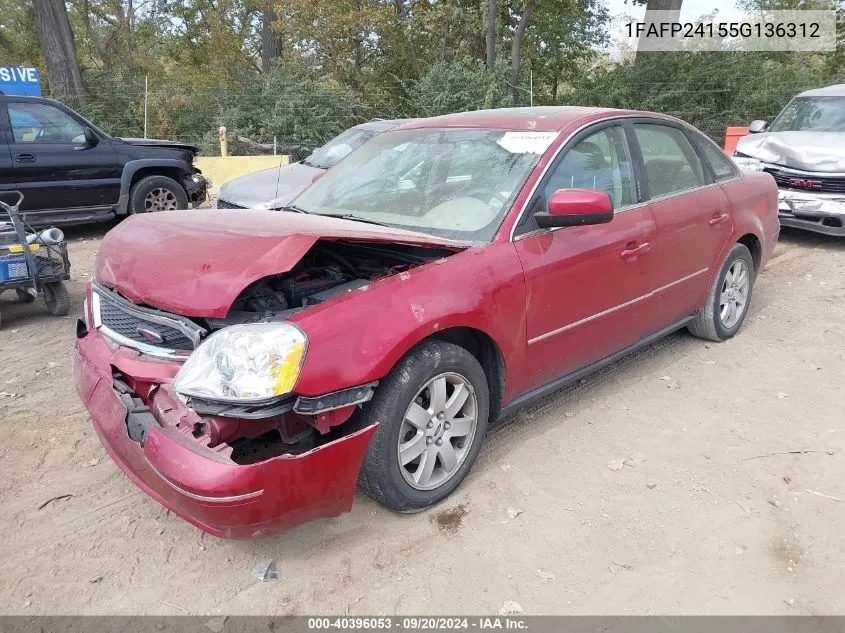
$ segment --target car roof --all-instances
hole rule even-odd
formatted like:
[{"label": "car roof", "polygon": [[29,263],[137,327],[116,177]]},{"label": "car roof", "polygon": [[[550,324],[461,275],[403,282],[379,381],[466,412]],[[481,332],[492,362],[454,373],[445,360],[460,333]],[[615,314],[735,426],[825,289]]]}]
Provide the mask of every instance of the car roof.
[{"label": "car roof", "polygon": [[391,129],[397,126],[414,121],[415,119],[406,118],[404,119],[374,119],[365,123],[354,126],[354,129],[359,129],[379,132],[383,132]]},{"label": "car roof", "polygon": [[5,98],[17,101],[28,101],[42,103],[58,104],[68,108],[67,105],[59,101],[50,98],[30,95],[23,95],[7,94],[1,91],[0,92],[0,98]]},{"label": "car roof", "polygon": [[819,96],[845,96],[845,84],[837,84],[821,88],[805,91],[796,96],[798,97]]},{"label": "car roof", "polygon": [[403,125],[402,129],[458,127],[498,128],[503,129],[541,131],[549,132],[562,130],[584,119],[598,119],[611,116],[626,115],[663,116],[648,112],[641,112],[630,110],[573,106],[539,106],[482,110],[443,115],[414,121]]}]

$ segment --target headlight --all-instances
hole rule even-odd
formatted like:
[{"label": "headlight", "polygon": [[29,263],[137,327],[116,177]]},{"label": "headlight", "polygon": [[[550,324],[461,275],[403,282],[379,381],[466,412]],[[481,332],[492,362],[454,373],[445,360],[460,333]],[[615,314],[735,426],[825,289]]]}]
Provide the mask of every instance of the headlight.
[{"label": "headlight", "polygon": [[289,323],[259,323],[229,326],[212,334],[195,349],[179,371],[172,383],[173,387],[179,394],[217,401],[245,403],[260,403],[288,393],[292,390],[298,378],[307,345],[307,337],[298,327]]},{"label": "headlight", "polygon": [[743,154],[735,152],[732,158],[737,165],[741,170],[746,172],[763,171],[763,163],[759,160]]}]

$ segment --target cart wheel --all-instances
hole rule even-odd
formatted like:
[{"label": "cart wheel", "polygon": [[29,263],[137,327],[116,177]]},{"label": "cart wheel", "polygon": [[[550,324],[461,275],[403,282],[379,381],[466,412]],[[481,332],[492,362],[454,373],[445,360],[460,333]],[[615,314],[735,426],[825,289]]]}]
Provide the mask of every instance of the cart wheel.
[{"label": "cart wheel", "polygon": [[68,314],[69,310],[69,297],[67,289],[63,281],[52,283],[45,283],[43,286],[45,302],[50,313],[55,316],[63,316]]},{"label": "cart wheel", "polygon": [[29,303],[33,302],[35,298],[28,292],[22,289],[16,289],[16,293],[18,298],[20,302],[25,303]]}]

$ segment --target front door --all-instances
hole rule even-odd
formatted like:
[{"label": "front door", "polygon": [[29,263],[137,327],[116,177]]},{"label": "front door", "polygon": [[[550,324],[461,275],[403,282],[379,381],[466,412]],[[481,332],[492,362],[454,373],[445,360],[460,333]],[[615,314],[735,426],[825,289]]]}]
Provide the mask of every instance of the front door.
[{"label": "front door", "polygon": [[102,207],[116,204],[119,196],[120,174],[115,154],[108,139],[99,139],[95,145],[86,141],[84,123],[58,107],[47,103],[9,100],[6,105],[10,129],[10,149],[17,185],[25,197],[22,210],[30,211]]},{"label": "front door", "polygon": [[[0,124],[0,200],[9,203],[13,203],[17,196],[3,195],[4,192],[16,189],[15,173],[9,146],[7,139],[7,132]],[[3,221],[2,216],[4,212],[0,211],[0,222]]]},{"label": "front door", "polygon": [[630,151],[622,125],[604,123],[588,129],[573,139],[541,182],[530,203],[528,214],[545,210],[546,199],[556,190],[567,188],[587,188],[606,191],[614,202],[615,216],[609,224],[541,230],[528,218],[518,226],[514,242],[525,272],[527,322],[526,387],[536,388],[602,359],[636,342],[644,336],[651,309],[651,260],[656,229],[648,207],[637,203]]}]

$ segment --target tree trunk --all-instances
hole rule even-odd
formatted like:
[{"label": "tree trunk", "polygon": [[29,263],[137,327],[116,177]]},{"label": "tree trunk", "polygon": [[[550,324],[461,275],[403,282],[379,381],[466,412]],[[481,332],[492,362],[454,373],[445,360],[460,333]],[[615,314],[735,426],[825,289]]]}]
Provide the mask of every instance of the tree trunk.
[{"label": "tree trunk", "polygon": [[511,105],[516,105],[516,93],[522,65],[522,56],[521,43],[530,18],[536,6],[535,0],[530,0],[526,5],[515,30],[512,43],[511,58],[511,72],[509,86],[509,101]]},{"label": "tree trunk", "polygon": [[127,4],[125,20],[126,20],[126,36],[127,46],[130,58],[128,61],[131,68],[134,64],[135,59],[134,50],[134,28],[135,24],[134,17],[134,7],[133,0],[128,0]]},{"label": "tree trunk", "polygon": [[637,50],[635,54],[635,64],[640,51],[646,40],[646,35],[649,25],[653,23],[656,17],[653,13],[655,11],[671,11],[674,13],[661,15],[659,21],[678,21],[683,0],[648,0],[646,6],[646,11],[644,19],[645,30],[640,36]]},{"label": "tree trunk", "polygon": [[496,58],[496,36],[497,0],[488,0],[487,22],[486,43],[486,63],[488,70],[492,72],[494,70]]},{"label": "tree trunk", "polygon": [[52,95],[73,105],[80,106],[85,104],[85,95],[72,32],[64,0],[34,0],[34,9],[41,47],[45,62],[47,75]]},{"label": "tree trunk", "polygon": [[268,7],[263,11],[262,18],[261,43],[261,59],[262,71],[266,73],[270,71],[274,63],[280,58],[281,52],[281,43],[276,33],[274,26],[276,15],[272,7]]}]

